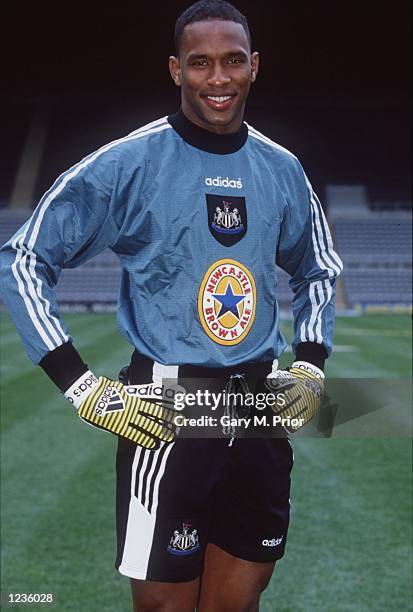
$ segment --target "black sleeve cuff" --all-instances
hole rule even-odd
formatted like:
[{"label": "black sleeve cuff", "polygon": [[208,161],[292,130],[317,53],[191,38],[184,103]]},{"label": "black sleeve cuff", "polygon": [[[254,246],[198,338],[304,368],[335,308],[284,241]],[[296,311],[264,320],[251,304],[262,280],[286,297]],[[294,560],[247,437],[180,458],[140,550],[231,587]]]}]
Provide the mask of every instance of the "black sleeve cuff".
[{"label": "black sleeve cuff", "polygon": [[324,372],[324,364],[327,357],[327,352],[325,348],[320,344],[312,342],[305,342],[298,344],[296,351],[296,361],[305,361],[312,364],[320,369]]},{"label": "black sleeve cuff", "polygon": [[64,392],[83,374],[88,370],[88,366],[83,361],[77,351],[73,346],[71,342],[67,342],[49,353],[41,360],[39,364],[45,372],[61,391]]}]

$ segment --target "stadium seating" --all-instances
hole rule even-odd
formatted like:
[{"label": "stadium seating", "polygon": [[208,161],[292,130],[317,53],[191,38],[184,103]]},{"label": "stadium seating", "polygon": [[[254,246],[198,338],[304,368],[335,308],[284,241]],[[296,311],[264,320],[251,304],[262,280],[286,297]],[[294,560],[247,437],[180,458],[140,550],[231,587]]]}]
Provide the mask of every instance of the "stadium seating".
[{"label": "stadium seating", "polygon": [[83,304],[91,306],[96,302],[107,304],[113,304],[117,302],[119,287],[120,271],[119,266],[110,268],[91,268],[85,265],[80,268],[64,270],[58,283],[56,291],[59,303],[68,304]]},{"label": "stadium seating", "polygon": [[343,276],[345,297],[349,307],[373,305],[377,306],[412,305],[412,237],[411,230],[412,220],[411,215],[404,213],[388,213],[370,213],[367,217],[353,218],[336,218],[334,222],[335,245],[344,263],[344,272]]},{"label": "stadium seating", "polygon": [[30,215],[32,211],[27,209],[17,209],[12,211],[6,208],[0,210],[0,245],[3,245],[22,225],[27,219]]},{"label": "stadium seating", "polygon": [[353,265],[372,265],[379,264],[399,266],[404,264],[411,265],[411,251],[412,245],[411,224],[404,216],[400,218],[369,218],[353,220],[349,219],[343,219],[335,223],[335,242],[344,264],[349,263]]},{"label": "stadium seating", "polygon": [[344,279],[347,298],[353,305],[357,303],[364,304],[390,305],[395,304],[411,304],[411,298],[412,274],[411,270],[394,270],[384,269],[376,270],[368,269],[370,270],[347,270]]}]

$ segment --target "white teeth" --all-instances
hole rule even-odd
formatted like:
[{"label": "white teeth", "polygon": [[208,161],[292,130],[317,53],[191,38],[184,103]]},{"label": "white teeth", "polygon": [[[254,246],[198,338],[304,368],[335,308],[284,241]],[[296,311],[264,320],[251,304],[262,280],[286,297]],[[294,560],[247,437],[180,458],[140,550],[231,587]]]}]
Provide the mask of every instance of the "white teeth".
[{"label": "white teeth", "polygon": [[226,101],[231,99],[231,96],[219,96],[221,97],[213,96],[207,96],[208,98],[209,99],[215,102],[222,103]]}]

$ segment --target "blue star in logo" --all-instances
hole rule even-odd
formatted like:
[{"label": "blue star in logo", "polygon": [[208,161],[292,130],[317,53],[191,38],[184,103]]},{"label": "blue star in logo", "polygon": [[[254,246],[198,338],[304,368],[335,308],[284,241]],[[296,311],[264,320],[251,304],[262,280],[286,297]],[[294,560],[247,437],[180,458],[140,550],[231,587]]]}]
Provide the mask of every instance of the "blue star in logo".
[{"label": "blue star in logo", "polygon": [[245,299],[245,296],[239,295],[233,293],[230,281],[228,280],[226,291],[224,294],[213,294],[214,299],[215,299],[221,303],[221,307],[219,312],[217,316],[219,318],[228,312],[230,312],[239,320],[239,315],[237,305],[240,302]]}]

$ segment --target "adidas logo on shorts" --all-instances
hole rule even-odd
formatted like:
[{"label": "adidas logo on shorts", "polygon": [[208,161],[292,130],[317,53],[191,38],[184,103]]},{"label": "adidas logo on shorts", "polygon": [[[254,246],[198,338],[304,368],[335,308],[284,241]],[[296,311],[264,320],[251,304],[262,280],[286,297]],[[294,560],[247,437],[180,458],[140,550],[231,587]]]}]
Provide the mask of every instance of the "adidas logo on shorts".
[{"label": "adidas logo on shorts", "polygon": [[281,538],[274,538],[270,540],[266,539],[265,538],[262,542],[262,545],[268,547],[273,547],[277,546],[281,544],[283,540],[283,536],[279,537]]}]

